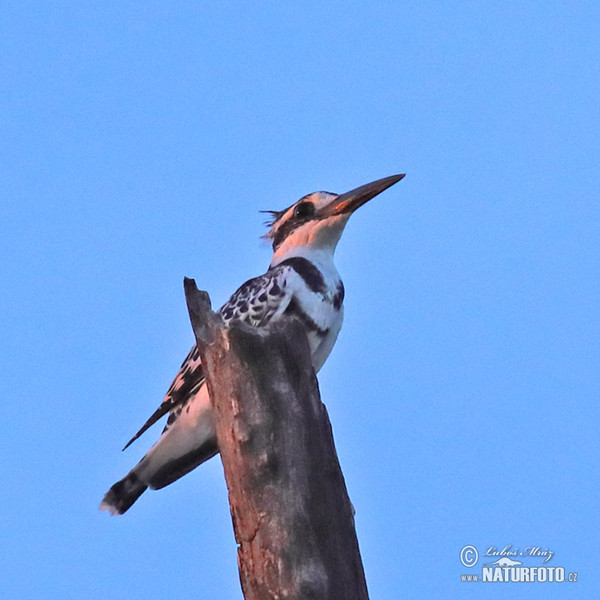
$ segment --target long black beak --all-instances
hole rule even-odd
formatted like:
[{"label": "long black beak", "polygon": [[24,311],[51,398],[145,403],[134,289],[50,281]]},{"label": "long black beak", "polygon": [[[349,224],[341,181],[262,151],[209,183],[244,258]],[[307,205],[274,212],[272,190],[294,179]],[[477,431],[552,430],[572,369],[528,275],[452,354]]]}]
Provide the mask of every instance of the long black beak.
[{"label": "long black beak", "polygon": [[405,177],[404,173],[383,178],[361,186],[350,191],[340,195],[332,204],[327,207],[328,211],[332,215],[351,213],[370,200]]}]

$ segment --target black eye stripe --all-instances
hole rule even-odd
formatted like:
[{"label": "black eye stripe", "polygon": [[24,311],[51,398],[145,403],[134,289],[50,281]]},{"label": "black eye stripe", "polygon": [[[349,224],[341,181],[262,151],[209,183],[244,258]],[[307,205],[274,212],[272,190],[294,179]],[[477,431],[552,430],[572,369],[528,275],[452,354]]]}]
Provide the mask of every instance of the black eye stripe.
[{"label": "black eye stripe", "polygon": [[[316,207],[314,203],[310,201],[301,199],[294,205],[291,214],[281,223],[273,226],[269,236],[273,241],[272,246],[275,252],[283,241],[296,229],[315,218],[316,212]],[[289,208],[281,212],[280,218],[287,214],[292,207],[287,207]]]},{"label": "black eye stripe", "polygon": [[293,212],[293,216],[296,218],[305,218],[313,216],[315,212],[315,205],[311,202],[302,202],[297,204]]}]

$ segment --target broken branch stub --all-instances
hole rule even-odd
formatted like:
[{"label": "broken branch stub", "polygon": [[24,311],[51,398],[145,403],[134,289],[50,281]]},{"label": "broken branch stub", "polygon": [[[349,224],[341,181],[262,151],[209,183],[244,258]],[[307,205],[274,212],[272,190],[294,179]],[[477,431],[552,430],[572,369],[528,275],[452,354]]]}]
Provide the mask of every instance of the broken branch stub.
[{"label": "broken branch stub", "polygon": [[369,600],[354,526],[353,513],[336,453],[327,411],[321,402],[304,327],[296,321],[277,324],[266,329],[254,328],[242,323],[225,327],[211,310],[208,295],[197,290],[193,280],[186,280],[185,287],[190,316],[200,350],[214,413],[217,436],[229,492],[229,499],[238,550],[238,563],[245,600],[290,599]]}]

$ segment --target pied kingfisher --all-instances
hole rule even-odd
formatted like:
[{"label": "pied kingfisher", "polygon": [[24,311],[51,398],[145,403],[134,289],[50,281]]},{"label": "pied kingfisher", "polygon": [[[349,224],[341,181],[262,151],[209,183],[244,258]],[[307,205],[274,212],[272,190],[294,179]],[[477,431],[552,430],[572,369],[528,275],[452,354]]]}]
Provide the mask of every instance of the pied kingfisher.
[{"label": "pied kingfisher", "polygon": [[[334,251],[350,215],[359,207],[403,178],[402,174],[380,179],[340,195],[324,192],[316,192],[305,196],[283,211],[267,211],[273,216],[266,238],[272,241],[274,254],[267,272],[244,283],[218,312],[224,323],[243,321],[257,327],[294,315],[306,328],[314,371],[321,369],[334,344],[342,325],[344,288],[333,262]],[[170,413],[165,427],[158,440],[128,475],[113,485],[103,498],[99,508],[114,515],[125,513],[147,488],[159,489],[173,482],[218,453],[213,416],[198,349],[195,345],[186,358],[160,406],[124,448],[128,446],[164,415]]]}]

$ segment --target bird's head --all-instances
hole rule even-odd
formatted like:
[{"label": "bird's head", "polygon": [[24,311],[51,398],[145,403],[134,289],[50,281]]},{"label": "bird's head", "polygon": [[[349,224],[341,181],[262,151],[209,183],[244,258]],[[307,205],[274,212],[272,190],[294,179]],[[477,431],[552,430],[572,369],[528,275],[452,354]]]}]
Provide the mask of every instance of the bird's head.
[{"label": "bird's head", "polygon": [[271,263],[272,267],[291,255],[321,251],[332,255],[350,216],[355,210],[386,189],[402,179],[405,174],[400,174],[377,180],[340,195],[327,192],[315,192],[305,196],[289,207],[280,211],[268,211],[273,217],[269,223],[270,229],[264,237],[272,242],[274,255]]}]

